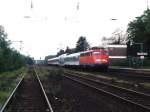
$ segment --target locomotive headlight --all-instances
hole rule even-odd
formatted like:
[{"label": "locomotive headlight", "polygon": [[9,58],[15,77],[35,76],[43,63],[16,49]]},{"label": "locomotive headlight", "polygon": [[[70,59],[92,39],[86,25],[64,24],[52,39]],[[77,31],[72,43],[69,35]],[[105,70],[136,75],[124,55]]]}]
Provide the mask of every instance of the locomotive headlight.
[{"label": "locomotive headlight", "polygon": [[105,59],[97,59],[96,62],[109,62]]},{"label": "locomotive headlight", "polygon": [[102,61],[106,62],[107,60],[106,59],[102,59]]},{"label": "locomotive headlight", "polygon": [[102,62],[106,62],[107,64],[108,60],[104,59],[102,59]]},{"label": "locomotive headlight", "polygon": [[101,62],[101,59],[96,59],[96,62]]}]

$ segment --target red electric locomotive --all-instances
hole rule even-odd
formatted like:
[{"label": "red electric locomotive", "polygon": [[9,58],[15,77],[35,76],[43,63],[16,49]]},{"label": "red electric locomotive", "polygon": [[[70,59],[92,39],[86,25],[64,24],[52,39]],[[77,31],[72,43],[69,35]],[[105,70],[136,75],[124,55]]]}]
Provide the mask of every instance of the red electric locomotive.
[{"label": "red electric locomotive", "polygon": [[80,65],[88,66],[93,67],[102,67],[107,68],[109,64],[109,59],[108,52],[104,49],[99,49],[97,50],[91,50],[83,52],[80,54],[80,60],[79,58]]}]

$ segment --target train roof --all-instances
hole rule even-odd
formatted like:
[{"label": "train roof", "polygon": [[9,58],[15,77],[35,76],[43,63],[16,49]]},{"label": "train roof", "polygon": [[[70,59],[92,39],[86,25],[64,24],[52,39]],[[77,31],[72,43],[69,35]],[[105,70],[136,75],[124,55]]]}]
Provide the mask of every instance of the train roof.
[{"label": "train roof", "polygon": [[79,53],[75,53],[64,56],[66,57],[71,57],[78,56],[83,52],[77,52]]},{"label": "train roof", "polygon": [[59,59],[59,57],[54,57],[56,58],[52,58],[48,59],[48,61],[55,60]]},{"label": "train roof", "polygon": [[85,51],[80,53],[82,53],[95,52],[102,51],[100,50],[105,50],[105,48],[102,48],[98,49],[89,50]]}]

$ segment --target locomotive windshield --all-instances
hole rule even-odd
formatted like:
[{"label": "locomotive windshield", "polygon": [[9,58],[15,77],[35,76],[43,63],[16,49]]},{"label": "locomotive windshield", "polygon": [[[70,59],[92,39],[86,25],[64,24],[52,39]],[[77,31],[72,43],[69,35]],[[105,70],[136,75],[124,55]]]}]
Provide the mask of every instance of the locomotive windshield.
[{"label": "locomotive windshield", "polygon": [[99,52],[93,52],[93,55],[98,56],[102,53]]}]

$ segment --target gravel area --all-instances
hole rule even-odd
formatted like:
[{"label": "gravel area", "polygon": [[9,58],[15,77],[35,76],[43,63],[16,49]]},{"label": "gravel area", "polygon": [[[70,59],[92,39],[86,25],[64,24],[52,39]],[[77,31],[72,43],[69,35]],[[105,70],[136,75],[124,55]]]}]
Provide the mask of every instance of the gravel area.
[{"label": "gravel area", "polygon": [[130,105],[127,105],[122,102],[120,102],[113,98],[107,96],[103,94],[97,94],[95,91],[80,85],[80,84],[77,83],[69,80],[69,79],[63,77],[64,69],[60,68],[59,69],[54,67],[39,67],[38,70],[40,75],[40,79],[41,79],[47,94],[49,98],[53,108],[55,112],[137,112],[136,109],[130,108]]},{"label": "gravel area", "polygon": [[[52,69],[47,71],[45,68],[45,70],[39,70],[39,74],[40,74],[40,78],[42,82],[48,96],[52,105],[53,110],[56,112],[113,112],[106,106],[105,105],[107,104],[102,103],[101,105],[100,100],[104,100],[105,99],[97,98],[93,93],[89,93],[85,90],[82,90],[85,88],[80,88],[78,84],[77,85],[73,83],[67,79],[62,76],[61,74],[63,74],[63,71],[59,70],[55,70],[54,68]],[[42,71],[44,72],[42,73],[40,73]],[[106,99],[105,102],[106,103],[107,103]],[[43,67],[42,69],[44,69]],[[43,73],[45,72],[45,74]]]}]

